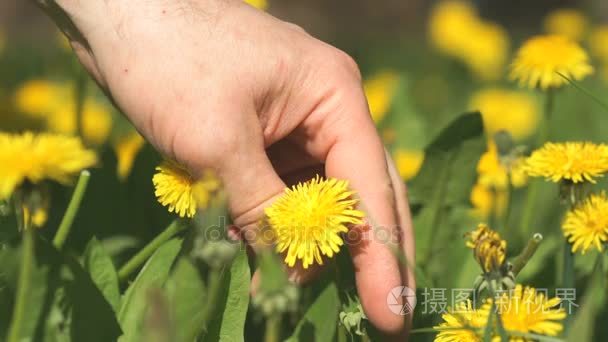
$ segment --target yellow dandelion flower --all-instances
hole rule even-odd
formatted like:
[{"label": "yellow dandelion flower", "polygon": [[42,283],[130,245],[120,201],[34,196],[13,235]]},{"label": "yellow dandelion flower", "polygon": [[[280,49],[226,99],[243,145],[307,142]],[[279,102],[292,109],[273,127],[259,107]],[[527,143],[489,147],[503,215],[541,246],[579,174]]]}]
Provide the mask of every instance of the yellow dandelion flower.
[{"label": "yellow dandelion flower", "polygon": [[407,181],[411,179],[417,175],[424,161],[424,152],[419,150],[413,150],[397,149],[394,154],[395,163],[399,173],[403,180]]},{"label": "yellow dandelion flower", "polygon": [[292,268],[298,259],[302,260],[302,265],[305,269],[315,262],[323,265],[322,254],[330,258],[340,250],[343,240],[339,233],[347,233],[347,224],[361,224],[364,214],[355,208],[357,200],[352,198],[353,192],[348,189],[348,181],[330,178],[324,180],[318,176],[305,183],[300,183],[290,189],[286,189],[284,194],[269,207],[265,211],[270,226],[276,237],[276,250],[281,253],[286,251],[285,262]]},{"label": "yellow dandelion flower", "polygon": [[437,3],[433,8],[429,19],[429,37],[432,43],[438,50],[447,55],[455,57],[459,57],[466,53],[467,44],[466,40],[471,40],[470,33],[474,31],[474,27],[478,24],[479,18],[476,10],[468,1],[455,1],[442,1]]},{"label": "yellow dandelion flower", "polygon": [[70,95],[70,90],[67,86],[46,80],[36,79],[21,84],[14,94],[14,100],[16,108],[21,112],[36,117],[43,118],[59,109]]},{"label": "yellow dandelion flower", "polygon": [[[505,330],[514,332],[525,333],[532,333],[547,336],[557,336],[563,329],[563,325],[560,321],[566,318],[566,311],[562,308],[558,308],[561,298],[554,298],[548,299],[545,294],[531,287],[524,287],[518,284],[511,293],[507,292],[502,293],[496,300],[496,310],[500,315]],[[524,342],[530,340],[517,336],[510,336],[509,341],[514,342]]]},{"label": "yellow dandelion flower", "polygon": [[441,1],[432,9],[429,21],[429,37],[433,45],[441,52],[464,62],[475,75],[484,80],[496,80],[502,76],[509,51],[510,40],[505,30],[495,23],[486,21],[479,17],[476,9],[467,1]]},{"label": "yellow dandelion flower", "polygon": [[473,26],[470,35],[466,38],[462,54],[462,59],[469,67],[475,76],[482,80],[489,81],[497,80],[503,77],[510,49],[510,39],[505,29],[496,23],[480,20],[477,24]]},{"label": "yellow dandelion flower", "polygon": [[595,177],[601,177],[608,169],[608,145],[602,144],[596,144],[588,142],[576,142],[554,143],[548,143],[536,150],[527,158],[525,169],[529,176],[538,177],[543,177],[554,182],[566,180],[576,183],[587,181],[595,184]]},{"label": "yellow dandelion flower", "polygon": [[[96,101],[91,98],[85,99],[82,115],[82,133],[85,140],[94,145],[102,145],[108,138],[112,128],[112,117],[109,108]],[[66,134],[77,134],[77,117],[73,102],[68,102],[48,117],[48,126],[51,131]]]},{"label": "yellow dandelion flower", "polygon": [[489,315],[489,310],[485,309],[476,309],[470,300],[466,300],[457,304],[454,308],[450,308],[447,312],[442,315],[444,321],[434,328],[438,333],[433,341],[437,342],[479,342],[483,341],[483,330],[487,323]]},{"label": "yellow dandelion flower", "polygon": [[534,37],[525,42],[518,51],[511,67],[511,79],[518,80],[520,85],[532,88],[539,87],[544,90],[550,88],[556,88],[561,86],[567,82],[559,73],[571,79],[580,80],[593,73],[593,68],[589,63],[588,53],[576,43],[565,37],[556,35],[547,35]]},{"label": "yellow dandelion flower", "polygon": [[38,183],[44,180],[53,180],[64,184],[70,182],[76,174],[85,168],[93,166],[97,160],[95,153],[84,148],[82,142],[77,138],[53,134],[40,134],[36,135],[30,132],[20,134],[14,134],[0,133],[0,183],[0,200],[8,198],[18,186],[25,182]]},{"label": "yellow dandelion flower", "polygon": [[268,5],[268,1],[266,0],[245,0],[245,2],[256,8],[263,10],[267,9]]},{"label": "yellow dandelion flower", "polygon": [[477,92],[472,96],[469,107],[474,110],[478,110],[481,112],[484,126],[488,136],[492,136],[496,133],[503,130],[509,132],[513,138],[517,140],[527,138],[535,132],[539,122],[539,113],[537,105],[534,99],[526,94],[520,92],[497,88],[488,88]]},{"label": "yellow dandelion flower", "polygon": [[524,171],[523,165],[525,164],[525,158],[511,158],[508,166],[506,166],[501,162],[495,142],[489,142],[487,151],[481,156],[477,166],[478,178],[478,183],[488,188],[499,190],[506,190],[509,182],[508,168],[511,172],[511,184],[515,187],[519,187],[524,186],[527,182],[527,176]]},{"label": "yellow dandelion flower", "polygon": [[382,120],[390,109],[391,105],[399,83],[399,75],[393,71],[382,71],[364,82],[364,89],[368,101],[370,112],[375,123],[377,123]]},{"label": "yellow dandelion flower", "polygon": [[608,239],[608,199],[605,192],[592,195],[567,213],[562,225],[562,229],[565,236],[572,245],[572,252],[575,253],[579,251],[584,254],[590,249],[594,247],[601,253],[604,249],[604,244]]},{"label": "yellow dandelion flower", "polygon": [[219,188],[219,183],[212,172],[205,172],[199,181],[195,180],[186,169],[174,162],[166,160],[159,165],[156,169],[158,172],[154,175],[152,180],[155,188],[155,195],[160,203],[164,206],[168,207],[169,212],[174,212],[181,217],[187,217],[191,218],[195,215],[197,207],[205,207],[213,193]]},{"label": "yellow dandelion flower", "polygon": [[507,242],[501,238],[500,234],[494,231],[484,224],[479,224],[475,230],[466,234],[467,239],[466,246],[473,249],[475,258],[485,272],[490,272],[499,269],[503,264],[506,258],[506,252]]},{"label": "yellow dandelion flower", "polygon": [[580,11],[573,9],[557,9],[548,14],[544,21],[544,29],[549,34],[562,35],[574,41],[581,41],[585,36],[588,26],[588,21],[585,15]]},{"label": "yellow dandelion flower", "polygon": [[589,41],[590,53],[599,59],[604,62],[608,62],[608,25],[602,25],[594,28],[590,36]]},{"label": "yellow dandelion flower", "polygon": [[145,144],[145,140],[137,132],[133,131],[128,134],[118,139],[113,143],[113,147],[117,160],[117,170],[116,170],[118,178],[122,181],[126,180],[132,169],[136,156]]},{"label": "yellow dandelion flower", "polygon": [[507,192],[504,190],[490,188],[482,184],[477,183],[473,188],[470,195],[470,199],[473,209],[472,215],[480,219],[484,219],[490,216],[490,215],[501,216],[505,213],[508,197]]}]

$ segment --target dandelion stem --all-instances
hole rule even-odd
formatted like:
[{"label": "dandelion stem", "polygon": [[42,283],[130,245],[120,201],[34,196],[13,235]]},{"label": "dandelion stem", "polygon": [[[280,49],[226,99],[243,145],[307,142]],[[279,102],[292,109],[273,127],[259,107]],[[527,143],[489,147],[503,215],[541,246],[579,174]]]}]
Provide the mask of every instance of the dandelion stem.
[{"label": "dandelion stem", "polygon": [[538,191],[538,182],[532,181],[528,186],[525,200],[525,204],[520,225],[521,230],[523,234],[528,235],[530,230],[530,227],[534,213],[535,208],[535,204]]},{"label": "dandelion stem", "polygon": [[543,239],[543,235],[537,233],[532,236],[523,250],[517,257],[513,263],[513,267],[512,272],[516,277],[519,273],[525,266],[531,258],[532,258]]},{"label": "dandelion stem", "polygon": [[34,258],[35,238],[35,232],[30,226],[28,217],[23,212],[23,206],[21,206],[22,223],[20,228],[23,235],[22,252],[15,304],[7,341],[10,342],[17,342],[22,340],[21,331],[27,311],[28,303],[28,297],[30,289]]},{"label": "dandelion stem", "polygon": [[79,210],[86,189],[90,178],[90,172],[87,170],[83,170],[80,174],[78,181],[68,206],[53,240],[53,244],[58,250],[62,248],[71,230],[72,225],[76,215]]},{"label": "dandelion stem", "polygon": [[203,341],[205,336],[208,332],[210,322],[217,308],[218,298],[222,289],[222,282],[223,274],[225,267],[218,269],[212,269],[208,277],[208,291],[206,296],[208,299],[206,307],[203,309],[204,311],[202,319],[203,328],[200,336]]},{"label": "dandelion stem", "polygon": [[281,314],[275,314],[268,317],[266,321],[266,327],[264,341],[267,342],[280,342],[281,318]]},{"label": "dandelion stem", "polygon": [[75,80],[74,84],[75,104],[75,112],[76,122],[77,134],[84,142],[84,128],[83,121],[84,104],[87,90],[86,85],[87,76],[85,71],[80,67],[76,72]]},{"label": "dandelion stem", "polygon": [[567,239],[564,239],[563,250],[563,254],[562,277],[562,288],[574,288],[574,256],[571,250],[571,246]]},{"label": "dandelion stem", "polygon": [[555,89],[549,88],[546,92],[546,96],[545,100],[544,111],[543,123],[541,126],[538,138],[538,145],[540,146],[548,140],[550,133],[550,125],[553,114],[555,99]]},{"label": "dandelion stem", "polygon": [[175,220],[162,232],[122,266],[118,272],[119,281],[125,281],[131,274],[133,272],[146,262],[147,259],[163,244],[175,235],[189,227],[182,221],[178,219]]}]

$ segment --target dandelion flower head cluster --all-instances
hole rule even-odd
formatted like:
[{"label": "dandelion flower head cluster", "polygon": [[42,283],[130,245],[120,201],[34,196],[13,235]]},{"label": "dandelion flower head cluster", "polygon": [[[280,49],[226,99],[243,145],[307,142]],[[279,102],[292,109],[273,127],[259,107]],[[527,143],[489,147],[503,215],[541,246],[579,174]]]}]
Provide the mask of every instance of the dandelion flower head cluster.
[{"label": "dandelion flower head cluster", "polygon": [[30,131],[20,134],[0,133],[0,183],[0,200],[6,199],[22,184],[26,181],[35,184],[46,180],[50,180],[65,184],[71,181],[76,174],[82,170],[96,164],[97,158],[94,152],[85,148],[79,138],[47,133],[35,134]]},{"label": "dandelion flower head cluster", "polygon": [[193,178],[187,170],[180,165],[173,161],[165,160],[156,168],[157,172],[152,179],[155,189],[155,195],[160,203],[168,208],[169,212],[175,212],[178,216],[192,218],[196,213],[197,208],[204,208],[208,205],[214,193],[218,191],[220,187],[220,183],[213,172],[209,171],[204,172],[202,177],[198,180]]},{"label": "dandelion flower head cluster", "polygon": [[341,234],[347,232],[349,224],[362,224],[363,213],[355,208],[357,200],[353,198],[354,192],[348,189],[348,181],[331,178],[325,179],[318,176],[307,182],[298,184],[285,190],[284,194],[265,210],[268,222],[276,239],[276,248],[279,253],[286,253],[285,261],[289,267],[293,267],[297,260],[301,260],[303,268],[307,268],[314,263],[323,264],[322,255],[330,257],[338,253],[343,242]]}]

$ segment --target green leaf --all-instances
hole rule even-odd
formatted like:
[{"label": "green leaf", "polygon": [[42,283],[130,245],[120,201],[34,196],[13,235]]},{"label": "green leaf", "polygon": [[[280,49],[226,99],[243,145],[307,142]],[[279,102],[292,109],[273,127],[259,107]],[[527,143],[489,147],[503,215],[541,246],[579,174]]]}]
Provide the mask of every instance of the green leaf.
[{"label": "green leaf", "polygon": [[426,149],[424,163],[417,177],[411,182],[409,187],[410,201],[414,207],[421,208],[414,219],[414,226],[416,230],[417,241],[416,245],[419,265],[426,265],[435,251],[435,246],[445,246],[441,242],[446,242],[454,240],[454,229],[440,229],[446,225],[446,217],[450,214],[452,209],[469,203],[469,195],[476,178],[476,165],[485,148],[485,141],[480,113],[473,113],[460,116],[443,130],[439,135]]},{"label": "green leaf", "polygon": [[[115,341],[122,333],[111,306],[105,299],[101,292],[93,282],[89,275],[73,257],[57,250],[47,241],[39,237],[36,240],[36,249],[35,260],[28,302],[26,319],[21,339],[38,340],[47,340],[50,335],[56,340],[64,340],[69,336],[72,341]],[[6,274],[3,292],[0,302],[9,304],[8,309],[12,310],[15,288],[15,280],[12,275]],[[20,255],[9,249],[5,249],[0,254],[0,267],[13,273],[11,265]],[[4,305],[2,305],[2,316],[0,320],[0,331],[6,331],[3,325],[11,320],[4,318]]]},{"label": "green leaf", "polygon": [[[39,253],[34,256],[32,262],[29,280],[29,288],[25,295],[26,301],[25,307],[26,313],[19,327],[19,334],[20,340],[33,340],[35,336],[38,324],[43,318],[45,298],[47,294],[47,279],[49,275],[49,266],[44,255]],[[0,299],[2,306],[2,310],[0,328],[3,334],[9,331],[9,324],[12,324],[12,319],[17,291],[18,278],[20,270],[19,266],[22,259],[22,248],[16,249],[5,247],[1,254],[0,258],[2,270],[2,276],[0,282],[2,299]]]},{"label": "green leaf", "polygon": [[449,205],[468,202],[470,191],[475,181],[477,162],[485,149],[485,140],[483,132],[483,125],[480,113],[476,112],[461,115],[448,125],[431,143],[425,150],[425,160],[418,175],[409,183],[408,194],[412,204],[430,205],[434,200],[433,194],[438,193],[438,182],[447,176],[447,190],[444,194],[443,204]]},{"label": "green leaf", "polygon": [[136,342],[141,341],[141,331],[147,304],[147,297],[149,289],[162,288],[169,275],[171,267],[181,248],[182,243],[182,239],[172,239],[163,244],[150,258],[146,263],[134,281],[129,287],[123,297],[118,315],[118,319],[125,334],[119,340],[125,342]]},{"label": "green leaf", "polygon": [[222,284],[223,293],[220,295],[221,301],[216,301],[218,308],[214,311],[221,313],[210,322],[208,331],[205,336],[205,340],[212,341],[244,341],[244,329],[246,316],[249,303],[250,270],[246,253],[244,248],[240,248],[239,252],[233,262],[229,270],[223,273],[222,280]]},{"label": "green leaf", "polygon": [[205,287],[198,270],[190,260],[184,257],[179,258],[173,271],[165,286],[167,291],[170,304],[173,310],[174,321],[176,326],[176,341],[181,341],[188,342],[192,341],[198,336],[203,325],[204,314],[205,298]]},{"label": "green leaf", "polygon": [[88,243],[84,253],[84,259],[83,261],[84,267],[89,273],[93,281],[101,291],[108,302],[116,312],[118,310],[120,302],[120,292],[117,272],[113,263],[110,257],[106,252],[102,244],[94,237]]},{"label": "green leaf", "polygon": [[[602,264],[602,255],[600,254],[597,259],[593,274],[589,282],[583,298],[570,327],[568,331],[566,341],[578,342],[585,341],[594,341],[594,331],[596,318],[602,309],[606,301],[606,287]],[[568,309],[567,302],[563,306]]]},{"label": "green leaf", "polygon": [[287,341],[291,342],[302,341],[332,341],[335,335],[340,307],[340,303],[338,291],[335,283],[331,282],[314,301],[308,309],[304,316],[296,327],[293,334]]}]

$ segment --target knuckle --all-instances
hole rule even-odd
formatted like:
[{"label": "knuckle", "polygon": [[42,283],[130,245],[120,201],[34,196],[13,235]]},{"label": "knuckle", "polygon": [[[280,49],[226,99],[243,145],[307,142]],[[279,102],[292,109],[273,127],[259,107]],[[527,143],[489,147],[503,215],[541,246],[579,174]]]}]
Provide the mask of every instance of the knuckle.
[{"label": "knuckle", "polygon": [[336,54],[338,62],[346,71],[360,80],[361,78],[361,73],[358,65],[356,61],[349,55],[343,51],[339,50],[337,50]]}]

